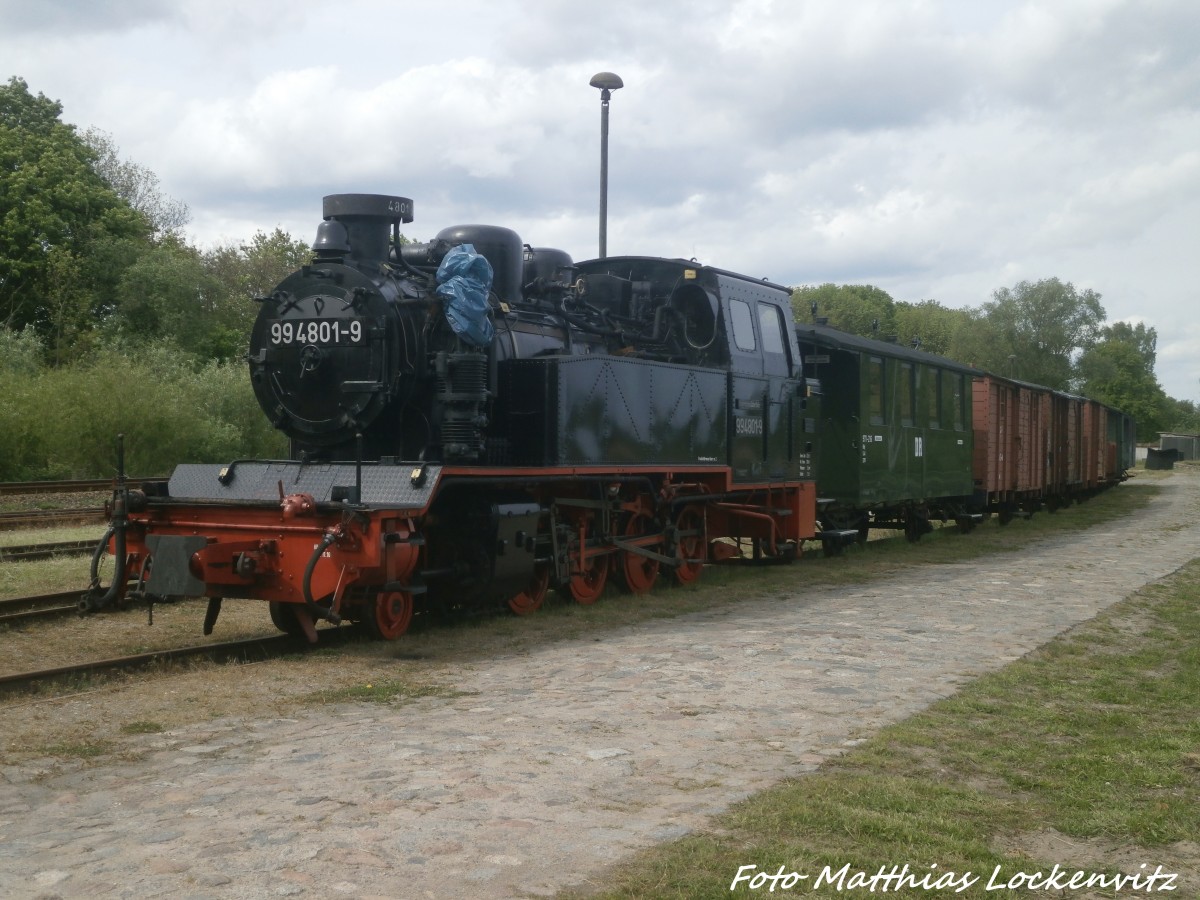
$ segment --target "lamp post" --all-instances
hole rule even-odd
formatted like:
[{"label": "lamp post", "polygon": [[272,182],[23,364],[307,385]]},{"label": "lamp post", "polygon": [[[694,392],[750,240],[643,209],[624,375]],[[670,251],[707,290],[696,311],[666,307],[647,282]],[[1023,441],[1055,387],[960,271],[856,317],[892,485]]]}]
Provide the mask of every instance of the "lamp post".
[{"label": "lamp post", "polygon": [[610,72],[599,72],[591,78],[590,85],[601,90],[601,159],[600,182],[599,245],[599,258],[605,258],[607,254],[607,192],[608,170],[608,120],[611,92],[623,87],[623,80],[617,75]]}]

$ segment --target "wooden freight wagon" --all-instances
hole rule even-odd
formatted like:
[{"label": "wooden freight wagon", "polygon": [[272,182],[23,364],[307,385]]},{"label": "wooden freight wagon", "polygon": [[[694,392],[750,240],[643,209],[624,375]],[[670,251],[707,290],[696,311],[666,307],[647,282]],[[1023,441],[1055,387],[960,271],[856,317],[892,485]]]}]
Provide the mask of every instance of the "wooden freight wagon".
[{"label": "wooden freight wagon", "polygon": [[1052,392],[1042,387],[989,374],[975,377],[973,384],[974,428],[974,476],[977,500],[987,512],[997,512],[1005,522],[1019,511],[1031,512],[1040,506],[1052,477],[1050,449],[1053,417]]},{"label": "wooden freight wagon", "polygon": [[1106,408],[1097,401],[1084,398],[1082,402],[1082,421],[1084,470],[1082,480],[1082,490],[1087,493],[1097,490],[1103,482],[1108,458],[1108,437]]},{"label": "wooden freight wagon", "polygon": [[1107,411],[1109,449],[1110,457],[1105,477],[1107,482],[1113,483],[1125,480],[1128,470],[1134,468],[1136,461],[1136,424],[1132,416],[1108,406]]}]

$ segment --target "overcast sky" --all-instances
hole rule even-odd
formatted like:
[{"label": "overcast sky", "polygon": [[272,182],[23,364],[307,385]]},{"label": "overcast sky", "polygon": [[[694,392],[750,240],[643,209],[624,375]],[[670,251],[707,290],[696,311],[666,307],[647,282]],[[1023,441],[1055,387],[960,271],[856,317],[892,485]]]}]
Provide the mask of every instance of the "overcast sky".
[{"label": "overcast sky", "polygon": [[562,247],[579,260],[597,255],[600,103],[590,76],[606,69],[624,78],[611,107],[608,253],[682,256],[794,286],[827,282],[875,284],[900,300],[978,307],[998,288],[1054,276],[1100,293],[1111,320],[1143,321],[1159,330],[1158,377],[1171,396],[1200,400],[1200,4],[1193,0],[745,0],[463,0],[443,4],[370,0],[0,0],[0,77],[22,76],[32,90],[62,102],[65,122],[107,130],[124,155],[157,173],[165,193],[190,205],[192,239],[204,247],[280,227],[310,241],[327,192],[378,192],[411,197],[417,214],[406,235],[424,241],[451,224],[506,224],[533,245]]}]

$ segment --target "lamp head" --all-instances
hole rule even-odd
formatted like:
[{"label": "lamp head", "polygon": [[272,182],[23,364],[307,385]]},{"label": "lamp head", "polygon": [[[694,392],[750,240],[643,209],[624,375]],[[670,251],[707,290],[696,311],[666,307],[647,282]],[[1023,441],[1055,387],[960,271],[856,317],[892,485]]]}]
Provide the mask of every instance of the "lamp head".
[{"label": "lamp head", "polygon": [[621,78],[616,74],[609,72],[600,72],[593,76],[589,83],[589,85],[602,90],[602,99],[607,99],[611,91],[619,89],[624,86]]}]

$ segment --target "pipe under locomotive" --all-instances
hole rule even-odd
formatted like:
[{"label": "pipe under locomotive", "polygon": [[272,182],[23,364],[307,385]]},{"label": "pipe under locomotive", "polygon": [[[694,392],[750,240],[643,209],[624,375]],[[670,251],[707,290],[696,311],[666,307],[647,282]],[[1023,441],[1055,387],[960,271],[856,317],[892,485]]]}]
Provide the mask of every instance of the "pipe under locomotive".
[{"label": "pipe under locomotive", "polygon": [[471,225],[444,229],[431,243],[402,243],[399,226],[412,220],[412,202],[399,196],[327,195],[311,263],[284,279],[260,304],[247,355],[254,392],[265,414],[291,441],[290,459],[180,465],[169,479],[132,489],[119,478],[107,546],[118,564],[106,589],[96,576],[80,607],[90,611],[139,598],[209,597],[204,633],[211,633],[225,599],[266,599],[277,627],[315,639],[315,621],[363,620],[380,638],[400,637],[418,609],[507,603],[518,614],[536,611],[552,586],[582,603],[594,602],[612,576],[627,592],[642,593],[667,574],[683,584],[696,580],[705,564],[742,556],[789,561],[814,533],[815,504],[810,445],[816,414],[805,386],[786,288],[683,260],[622,256],[576,263],[563,250],[531,248],[506,227]]}]

